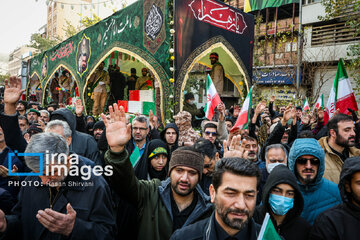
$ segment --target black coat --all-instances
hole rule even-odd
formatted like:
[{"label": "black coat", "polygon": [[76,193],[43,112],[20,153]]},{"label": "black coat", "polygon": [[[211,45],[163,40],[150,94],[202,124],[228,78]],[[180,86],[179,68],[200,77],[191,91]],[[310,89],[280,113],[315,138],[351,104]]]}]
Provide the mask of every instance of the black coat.
[{"label": "black coat", "polygon": [[[174,232],[170,239],[171,240],[181,240],[179,239],[188,240],[222,240],[217,238],[214,219],[215,221],[214,212],[211,217],[182,228]],[[251,235],[249,239],[243,239],[246,240],[256,240],[260,229],[260,225],[256,224],[253,219],[250,219],[248,226],[248,230],[250,234]]]},{"label": "black coat", "polygon": [[[266,212],[270,213],[270,217],[275,228],[280,236],[287,240],[307,240],[309,232],[311,227],[309,223],[304,220],[300,215],[303,209],[304,201],[295,177],[292,173],[285,165],[280,165],[275,167],[267,179],[266,183],[263,189],[262,202],[263,205],[257,207],[254,215],[254,219],[258,224],[262,224],[265,216]],[[278,226],[275,220],[272,216],[272,211],[269,202],[269,196],[273,188],[279,184],[288,184],[294,188],[295,192],[294,205],[292,209],[288,211],[284,220],[282,224]]]},{"label": "black coat", "polygon": [[313,228],[311,232],[310,239],[325,240],[338,240],[342,239],[347,240],[356,240],[360,239],[360,207],[353,204],[351,194],[345,191],[345,181],[350,178],[352,174],[360,171],[360,157],[353,157],[347,159],[344,163],[340,176],[339,188],[343,203],[329,209],[318,215],[314,223]]},{"label": "black coat", "polygon": [[[90,179],[85,181],[79,176],[72,176],[68,175],[65,180],[66,186],[60,187],[60,192],[53,205],[53,210],[65,214],[67,213],[66,206],[69,202],[76,212],[76,218],[73,230],[68,239],[114,239],[115,229],[115,218],[113,214],[111,197],[109,187],[103,177],[93,175]],[[18,202],[12,211],[12,215],[6,215],[7,224],[7,228],[4,234],[6,239],[22,239],[26,240],[47,239],[51,240],[64,239],[62,235],[53,233],[48,230],[35,218],[38,211],[49,207],[49,187],[39,185],[35,186],[34,182],[41,183],[39,176],[28,176],[25,181],[32,184],[21,188]],[[72,182],[79,183],[80,186],[70,185]],[[79,166],[83,166],[82,160],[79,160]],[[86,187],[84,183],[93,183]]]}]

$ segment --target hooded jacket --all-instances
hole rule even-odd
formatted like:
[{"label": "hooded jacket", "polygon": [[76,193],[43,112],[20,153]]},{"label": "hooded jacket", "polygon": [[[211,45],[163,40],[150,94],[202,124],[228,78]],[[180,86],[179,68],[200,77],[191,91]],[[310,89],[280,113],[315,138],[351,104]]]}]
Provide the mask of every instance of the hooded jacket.
[{"label": "hooded jacket", "polygon": [[[307,221],[300,216],[304,206],[304,201],[298,184],[296,178],[290,170],[284,165],[280,165],[275,167],[269,176],[263,189],[262,201],[262,205],[257,207],[254,215],[254,219],[258,224],[262,224],[265,216],[266,212],[270,213],[270,217],[275,228],[279,234],[287,240],[308,240],[308,234],[311,228],[310,224],[306,222]],[[288,211],[282,224],[278,225],[272,215],[272,211],[269,202],[269,197],[271,192],[273,188],[280,184],[289,184],[295,191],[294,204],[293,208]]]},{"label": "hooded jacket", "polygon": [[[148,240],[159,239],[169,239],[173,231],[173,217],[171,203],[171,189],[170,178],[163,181],[156,179],[149,181],[138,180],[135,175],[129,159],[129,153],[125,150],[122,152],[118,153],[108,150],[105,155],[105,162],[113,167],[113,174],[109,180],[110,184],[119,195],[128,201],[136,205],[136,207],[138,214],[138,235],[137,239],[144,239]],[[199,185],[197,185],[196,189],[198,196],[198,200],[194,209],[183,226],[186,226],[210,216],[212,211],[212,205],[208,196],[204,194]]]},{"label": "hooded jacket", "polygon": [[166,144],[166,137],[165,139],[166,130],[170,128],[174,129],[177,134],[176,140],[173,146],[170,147],[167,143],[168,147],[169,160],[171,157],[172,152],[176,150],[178,148],[179,130],[176,124],[174,123],[169,123],[167,124],[166,124],[165,128],[161,131],[160,136],[161,140],[163,140]]},{"label": "hooded jacket", "polygon": [[296,164],[296,160],[300,157],[304,155],[311,155],[319,159],[320,163],[314,182],[309,184],[303,184],[297,179],[302,194],[304,199],[304,208],[301,216],[311,224],[313,224],[314,220],[320,213],[329,208],[342,202],[339,191],[336,184],[322,177],[324,173],[325,167],[324,156],[324,152],[319,143],[315,139],[309,138],[304,138],[295,140],[290,151],[288,161],[288,166],[291,171],[297,176]]},{"label": "hooded jacket", "polygon": [[88,158],[93,161],[96,163],[94,164],[102,165],[100,158],[98,149],[97,144],[93,137],[87,134],[80,132],[76,130],[76,119],[74,114],[69,110],[65,108],[55,110],[51,116],[51,120],[55,118],[56,119],[57,119],[56,115],[60,116],[60,118],[65,119],[65,120],[69,125],[72,131],[72,141],[70,147],[70,151],[72,151],[78,154]]},{"label": "hooded jacket", "polygon": [[[328,143],[328,141],[329,137],[322,137],[322,138],[318,140],[325,153],[325,169],[324,178],[325,178],[338,184],[340,179],[340,173],[343,165],[343,161],[342,160],[337,154],[333,152]],[[349,147],[349,157],[358,156],[360,156],[360,150],[355,147]]]},{"label": "hooded jacket", "polygon": [[355,173],[360,171],[360,157],[353,157],[346,160],[343,166],[340,177],[340,182],[338,186],[339,188],[343,203],[325,211],[319,215],[315,221],[314,225],[312,230],[310,239],[328,240],[329,239],[333,240],[337,239],[356,240],[360,239],[360,207],[356,206],[352,201],[352,195],[345,190],[345,184],[351,177]]}]

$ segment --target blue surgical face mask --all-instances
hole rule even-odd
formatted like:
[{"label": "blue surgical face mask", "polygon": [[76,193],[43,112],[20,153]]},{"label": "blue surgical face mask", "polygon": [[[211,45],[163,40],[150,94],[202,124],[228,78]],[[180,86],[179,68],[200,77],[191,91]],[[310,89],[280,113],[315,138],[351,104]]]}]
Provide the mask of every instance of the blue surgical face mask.
[{"label": "blue surgical face mask", "polygon": [[294,203],[294,199],[278,195],[272,194],[270,194],[269,199],[269,203],[272,210],[274,214],[281,216],[285,215],[289,210],[293,208]]}]

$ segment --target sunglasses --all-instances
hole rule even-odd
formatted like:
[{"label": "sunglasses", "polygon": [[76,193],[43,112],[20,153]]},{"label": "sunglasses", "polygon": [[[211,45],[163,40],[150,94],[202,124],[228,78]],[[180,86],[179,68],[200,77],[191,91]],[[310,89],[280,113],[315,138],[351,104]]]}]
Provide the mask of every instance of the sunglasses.
[{"label": "sunglasses", "polygon": [[207,136],[211,135],[216,137],[218,134],[215,132],[211,132],[207,131],[205,132],[206,136]]},{"label": "sunglasses", "polygon": [[304,165],[308,163],[306,162],[310,161],[311,164],[314,165],[319,165],[320,163],[320,161],[316,158],[309,159],[303,158],[298,158],[296,162],[297,163],[301,165]]}]

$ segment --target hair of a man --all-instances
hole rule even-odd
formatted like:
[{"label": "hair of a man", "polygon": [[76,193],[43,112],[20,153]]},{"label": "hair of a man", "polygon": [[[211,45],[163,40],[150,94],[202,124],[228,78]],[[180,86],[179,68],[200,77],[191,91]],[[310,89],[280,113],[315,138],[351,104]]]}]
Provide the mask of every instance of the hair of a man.
[{"label": "hair of a man", "polygon": [[23,115],[19,115],[18,118],[18,120],[25,120],[27,125],[29,125],[29,123],[28,119],[24,116]]},{"label": "hair of a man", "polygon": [[352,117],[342,113],[334,116],[329,120],[327,124],[328,132],[328,136],[330,136],[330,130],[333,129],[337,134],[338,132],[338,123],[341,122],[346,122],[350,121],[353,122],[353,121]]},{"label": "hair of a man", "polygon": [[132,122],[135,123],[133,122],[137,121],[141,123],[146,123],[146,127],[149,128],[150,124],[148,118],[142,115],[135,117]]},{"label": "hair of a man", "polygon": [[285,147],[281,144],[274,144],[267,146],[265,149],[265,159],[267,162],[267,155],[269,150],[272,149],[282,149],[285,154],[286,159],[288,159],[288,152]]},{"label": "hair of a man", "polygon": [[222,183],[222,177],[225,172],[228,172],[236,175],[250,177],[256,177],[257,181],[257,189],[259,188],[260,180],[261,177],[259,169],[257,165],[251,161],[241,158],[222,158],[216,163],[215,168],[212,179],[212,183],[216,191],[218,188]]},{"label": "hair of a man", "polygon": [[[53,156],[57,154],[56,158],[60,154],[64,154],[69,155],[69,148],[64,138],[58,134],[54,133],[38,133],[40,134],[32,135],[31,139],[26,148],[25,153],[38,153],[43,154],[43,159],[42,164],[44,169],[46,162],[46,155]],[[26,164],[31,170],[36,171],[40,171],[40,156],[24,156]],[[53,159],[58,163],[62,161],[60,160],[66,161],[62,158],[57,159]]]},{"label": "hair of a man", "polygon": [[48,123],[45,129],[45,132],[47,132],[52,129],[58,126],[61,126],[63,129],[63,133],[65,138],[72,136],[72,131],[69,125],[66,121],[58,120],[53,120],[49,122]]},{"label": "hair of a man", "polygon": [[214,158],[217,152],[216,146],[208,140],[203,138],[201,138],[197,140],[194,145],[193,144],[195,150],[198,151],[204,155],[205,155],[211,159]]},{"label": "hair of a man", "polygon": [[38,112],[47,114],[48,118],[50,118],[50,113],[46,110],[41,110]]}]

